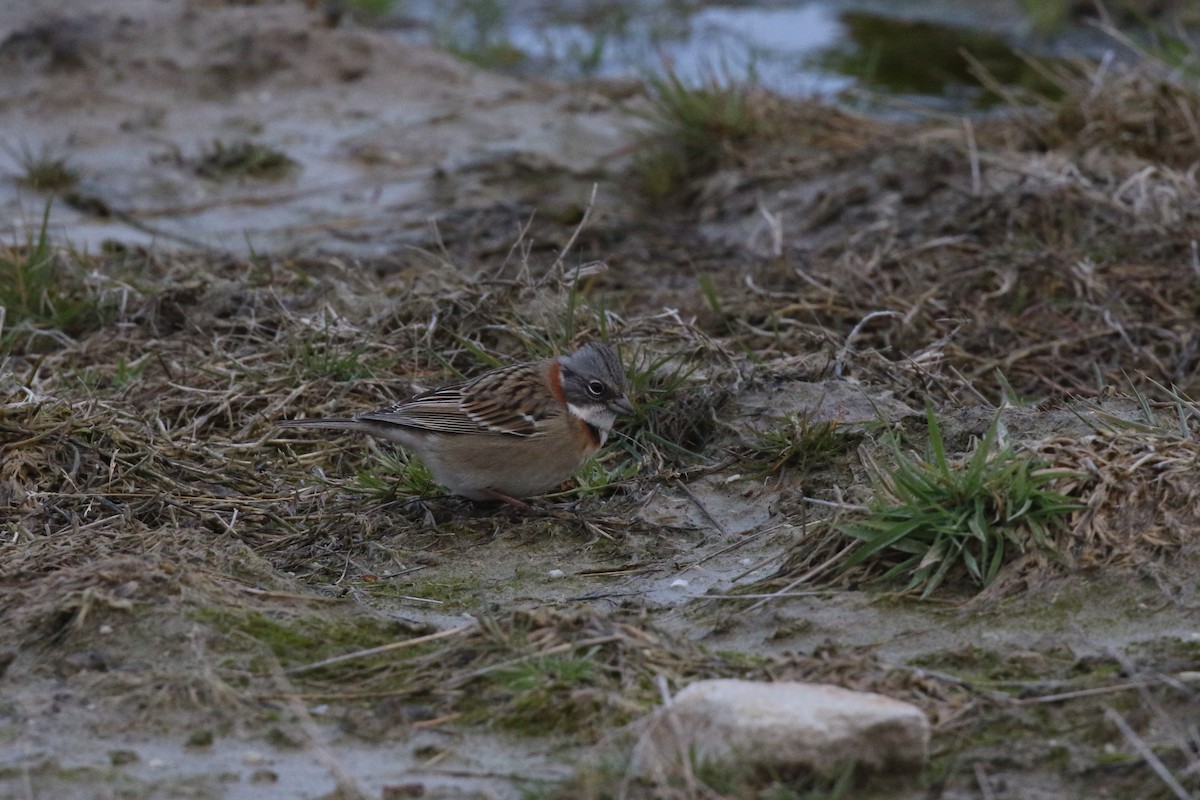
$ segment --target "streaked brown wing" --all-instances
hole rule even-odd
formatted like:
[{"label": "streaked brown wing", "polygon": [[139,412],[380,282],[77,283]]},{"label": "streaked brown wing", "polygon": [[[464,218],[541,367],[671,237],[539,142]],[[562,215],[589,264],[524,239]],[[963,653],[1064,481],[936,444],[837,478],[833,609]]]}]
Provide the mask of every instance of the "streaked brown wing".
[{"label": "streaked brown wing", "polygon": [[463,386],[463,410],[481,429],[518,436],[533,436],[539,434],[545,421],[562,414],[564,410],[547,389],[545,374],[546,365],[542,363],[519,364],[488,373]]},{"label": "streaked brown wing", "polygon": [[421,394],[390,407],[358,415],[356,420],[403,426],[437,433],[458,434],[477,434],[481,432],[480,426],[464,413],[462,389],[465,385],[461,384],[435,390]]},{"label": "streaked brown wing", "polygon": [[469,382],[446,387],[421,394],[388,408],[359,415],[355,419],[404,426],[431,432],[451,434],[481,434],[492,433],[519,436],[533,436],[539,433],[540,423],[562,411],[552,397],[547,397],[543,388],[542,364],[521,364],[489,372]]}]

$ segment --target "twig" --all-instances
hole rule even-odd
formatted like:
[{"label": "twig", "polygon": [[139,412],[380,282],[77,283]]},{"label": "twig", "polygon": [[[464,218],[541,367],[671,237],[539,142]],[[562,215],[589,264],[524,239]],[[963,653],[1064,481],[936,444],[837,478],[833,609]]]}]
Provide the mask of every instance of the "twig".
[{"label": "twig", "polygon": [[772,593],[745,609],[747,613],[755,610],[766,604],[770,599],[785,596],[799,585],[816,577],[838,562],[853,549],[860,544],[856,541],[849,544],[829,559],[791,582],[778,592]]},{"label": "twig", "polygon": [[844,362],[850,351],[851,345],[866,324],[875,319],[883,317],[900,318],[904,316],[900,312],[883,310],[869,313],[858,322],[848,335],[834,363],[834,376],[841,378],[844,367]]},{"label": "twig", "polygon": [[472,624],[423,636],[391,643],[321,660],[316,662],[287,669],[285,674],[294,674],[348,661],[406,648],[457,635],[474,629],[476,625]]},{"label": "twig", "polygon": [[1105,711],[1105,717],[1115,724],[1129,743],[1146,762],[1147,764],[1171,790],[1179,800],[1196,800],[1193,796],[1180,784],[1148,745],[1132,728],[1121,714],[1109,706]]},{"label": "twig", "polygon": [[701,513],[721,534],[723,538],[728,537],[728,531],[709,511],[705,505],[699,499],[681,480],[678,484],[679,488],[688,496]]},{"label": "twig", "polygon": [[522,246],[534,221],[535,213],[530,214],[527,220],[522,224],[518,224],[518,234],[516,239],[510,248],[503,261],[492,277],[496,280],[504,273],[512,259],[513,255],[518,249],[522,249],[522,265],[528,265],[528,251]]},{"label": "twig", "polygon": [[770,251],[772,256],[778,258],[782,256],[783,252],[783,228],[781,215],[771,213],[761,202],[759,206],[759,211],[765,221],[770,234],[771,246]]},{"label": "twig", "polygon": [[840,501],[832,501],[805,496],[801,498],[805,503],[813,505],[841,510],[857,512],[865,512],[869,510],[868,506],[855,504],[850,504]]},{"label": "twig", "polygon": [[282,691],[289,708],[296,718],[307,739],[307,746],[315,760],[323,766],[336,783],[337,788],[336,795],[347,800],[367,800],[368,795],[360,788],[354,777],[334,756],[324,742],[321,733],[306,706],[300,699],[285,676],[277,659],[271,657],[271,671],[276,682]]},{"label": "twig", "polygon": [[1119,684],[1106,687],[1096,687],[1029,698],[1022,698],[1015,701],[1017,705],[1032,705],[1058,702],[1080,698],[1114,693],[1144,688],[1145,684],[1141,682]]},{"label": "twig", "polygon": [[813,590],[815,591],[796,592],[757,593],[737,594],[711,594],[693,595],[689,598],[699,600],[722,599],[734,600],[763,598],[768,599],[788,597],[831,596],[840,594],[840,591],[830,590]]},{"label": "twig", "polygon": [[995,800],[996,796],[992,788],[990,779],[982,763],[976,762],[974,766],[974,771],[976,780],[984,800]]},{"label": "twig", "polygon": [[659,723],[665,724],[670,733],[671,742],[677,749],[675,756],[678,760],[685,789],[685,797],[696,798],[698,791],[698,783],[692,767],[688,743],[677,717],[672,711],[672,700],[665,675],[660,674],[655,677],[662,702],[662,706],[651,723],[643,732],[635,746],[635,755],[631,760],[622,779],[618,794],[619,800],[627,800],[630,786],[636,777],[635,768],[640,760],[636,754],[637,750],[644,750],[655,754],[658,777],[660,781],[665,777],[662,773],[662,768],[666,766],[655,735]]},{"label": "twig", "polygon": [[439,726],[456,720],[463,716],[461,712],[453,712],[435,718],[414,722],[411,727],[415,729],[427,729]]},{"label": "twig", "polygon": [[681,573],[698,566],[724,554],[742,547],[769,533],[777,531],[784,527],[784,523],[776,523],[752,534],[744,536],[741,540],[722,548],[715,552],[707,555],[683,567],[680,571]]},{"label": "twig", "polygon": [[982,193],[979,155],[972,122],[968,116],[962,120],[966,138],[970,165],[972,194],[977,197]]},{"label": "twig", "polygon": [[590,219],[595,203],[598,190],[598,183],[594,183],[589,199],[580,221],[548,272],[548,276],[557,274],[562,267],[564,259],[574,245],[578,237]]},{"label": "twig", "polygon": [[297,593],[271,590],[267,590],[247,585],[230,577],[206,570],[201,570],[215,580],[231,583],[239,591],[256,596],[273,599],[290,600],[304,602],[347,603],[346,599],[342,597],[332,597],[320,595],[306,595]]},{"label": "twig", "polygon": [[145,222],[131,213],[113,207],[103,200],[97,197],[96,199],[106,208],[110,216],[122,222],[128,226],[161,239],[168,239],[191,248],[216,255],[220,255],[226,252],[207,243]]},{"label": "twig", "polygon": [[616,635],[604,635],[581,640],[563,643],[509,660],[477,669],[459,676],[446,684],[445,688],[455,688],[483,675],[518,665],[534,659],[587,647],[595,646],[620,641],[621,637]]}]

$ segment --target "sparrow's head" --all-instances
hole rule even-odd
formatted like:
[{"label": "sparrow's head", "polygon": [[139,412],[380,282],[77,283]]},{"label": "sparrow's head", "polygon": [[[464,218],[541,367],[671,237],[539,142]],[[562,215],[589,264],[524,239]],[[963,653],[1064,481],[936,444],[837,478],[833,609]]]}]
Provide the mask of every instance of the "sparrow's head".
[{"label": "sparrow's head", "polygon": [[618,415],[632,413],[634,408],[626,396],[626,379],[621,363],[611,348],[604,343],[589,343],[570,354],[559,357],[563,393],[572,412],[590,424],[604,431],[610,430]]}]

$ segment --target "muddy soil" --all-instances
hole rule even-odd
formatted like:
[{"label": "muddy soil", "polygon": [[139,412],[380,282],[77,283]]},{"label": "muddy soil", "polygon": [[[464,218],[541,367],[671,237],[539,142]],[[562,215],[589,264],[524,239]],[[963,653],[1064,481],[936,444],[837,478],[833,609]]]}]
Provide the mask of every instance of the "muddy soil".
[{"label": "muddy soil", "polygon": [[[0,797],[603,797],[621,783],[582,765],[621,762],[627,728],[659,702],[657,679],[674,690],[699,677],[806,678],[884,692],[921,705],[935,725],[930,769],[903,786],[865,782],[862,797],[1173,797],[1143,747],[1188,791],[1197,792],[1195,720],[1200,637],[1196,607],[1197,442],[1186,390],[1197,388],[1195,246],[1200,233],[1195,140],[1175,130],[1176,151],[1098,142],[1102,109],[1082,132],[1069,113],[1019,112],[980,122],[881,123],[817,105],[775,110],[787,125],[658,201],[645,197],[637,159],[655,153],[643,90],[626,82],[561,83],[504,77],[295,2],[64,1],[0,6],[0,125],[6,144],[0,199],[17,245],[35,240],[48,195],[24,181],[32,157],[63,157],[79,176],[50,206],[48,232],[106,315],[17,339],[0,362]],[[519,358],[603,334],[617,338],[643,392],[644,414],[577,483],[522,515],[407,488],[396,452],[358,439],[281,432],[278,419],[364,411],[497,359]],[[950,455],[969,454],[999,414],[1007,441],[1078,477],[1064,489],[1082,504],[1056,549],[1019,553],[985,592],[959,574],[923,601],[877,569],[840,570],[850,539],[824,522],[870,501],[891,430],[914,452],[927,452],[926,402],[935,408]],[[834,423],[847,441],[810,469],[767,469],[756,446],[796,420]],[[206,171],[216,143],[267,145],[295,162],[273,177]]]}]

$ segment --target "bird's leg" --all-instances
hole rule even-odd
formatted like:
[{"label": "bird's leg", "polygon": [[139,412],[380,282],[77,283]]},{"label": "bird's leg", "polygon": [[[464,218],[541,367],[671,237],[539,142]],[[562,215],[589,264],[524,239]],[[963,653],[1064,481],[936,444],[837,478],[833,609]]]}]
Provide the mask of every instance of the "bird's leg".
[{"label": "bird's leg", "polygon": [[527,503],[521,500],[491,489],[481,490],[493,499],[504,503],[517,511],[528,514],[533,512],[533,507]]}]

